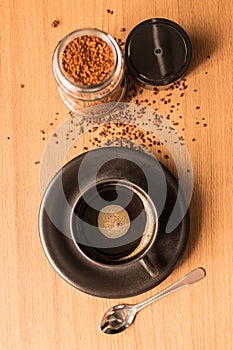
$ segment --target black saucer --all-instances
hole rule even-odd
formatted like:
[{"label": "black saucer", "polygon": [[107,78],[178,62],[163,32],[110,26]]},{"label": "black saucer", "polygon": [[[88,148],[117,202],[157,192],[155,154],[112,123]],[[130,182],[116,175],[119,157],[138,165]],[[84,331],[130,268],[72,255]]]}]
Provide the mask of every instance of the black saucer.
[{"label": "black saucer", "polygon": [[[185,209],[185,202],[180,195],[177,199],[178,183],[174,176],[154,158],[140,151],[118,147],[106,147],[87,152],[75,158],[63,167],[53,178],[45,192],[41,205],[39,217],[39,228],[41,240],[46,256],[54,268],[68,283],[82,291],[95,296],[111,298],[117,298],[130,297],[147,291],[159,284],[172,272],[178,260],[182,256],[188,239],[189,223],[189,216],[187,212],[180,224],[170,233],[164,232],[176,200],[182,213]],[[112,266],[93,263],[78,250],[72,238],[70,220],[72,211],[80,194],[80,183],[85,186],[100,180],[117,179],[129,180],[147,191],[151,185],[155,189],[151,197],[160,215],[160,226],[157,238],[148,255],[159,271],[159,275],[152,279],[139,262]],[[83,164],[88,158],[88,171],[83,171]],[[165,183],[167,192],[163,204],[164,191],[163,184]],[[56,226],[53,222],[56,217]],[[149,175],[150,181],[146,181]]]}]

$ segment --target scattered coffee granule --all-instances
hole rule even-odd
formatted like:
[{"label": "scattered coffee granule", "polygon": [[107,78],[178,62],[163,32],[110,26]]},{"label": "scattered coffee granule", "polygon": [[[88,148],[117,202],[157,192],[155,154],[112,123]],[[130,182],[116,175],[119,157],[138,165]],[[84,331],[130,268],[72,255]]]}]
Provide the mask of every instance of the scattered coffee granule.
[{"label": "scattered coffee granule", "polygon": [[192,140],[194,143],[195,139],[195,138],[193,138]]},{"label": "scattered coffee granule", "polygon": [[126,30],[126,28],[122,27],[124,28],[120,28],[120,32],[125,32]]},{"label": "scattered coffee granule", "polygon": [[60,21],[58,20],[54,20],[51,24],[51,26],[55,28],[59,25]]},{"label": "scattered coffee granule", "polygon": [[166,153],[164,156],[165,159],[169,159],[169,157]]},{"label": "scattered coffee granule", "polygon": [[210,55],[207,55],[207,59],[210,59]]},{"label": "scattered coffee granule", "polygon": [[40,130],[41,133],[44,134],[45,134],[45,131],[44,130]]},{"label": "scattered coffee granule", "polygon": [[111,13],[111,10],[109,9],[105,10],[108,12],[106,13]]},{"label": "scattered coffee granule", "polygon": [[200,109],[200,106],[196,106],[196,109]]},{"label": "scattered coffee granule", "polygon": [[23,88],[25,87],[25,84],[20,84],[20,87]]},{"label": "scattered coffee granule", "polygon": [[208,74],[207,70],[205,73],[206,74]]},{"label": "scattered coffee granule", "polygon": [[197,92],[199,90],[195,89],[194,88],[194,92]]},{"label": "scattered coffee granule", "polygon": [[62,57],[62,65],[66,75],[72,81],[80,85],[86,85],[91,86],[96,85],[100,83],[108,77],[112,71],[114,64],[114,56],[112,51],[108,44],[105,41],[98,37],[89,35],[85,35],[76,38],[69,43],[64,50]]},{"label": "scattered coffee granule", "polygon": [[7,139],[10,140],[10,137],[8,135]]},{"label": "scattered coffee granule", "polygon": [[205,123],[204,122],[203,127],[206,127],[208,125]]},{"label": "scattered coffee granule", "polygon": [[[160,141],[154,141],[156,135],[152,135],[155,130],[160,131],[164,130],[162,128],[169,129],[168,134],[172,133],[177,135],[177,139],[174,140],[174,144],[184,145],[184,137],[178,138],[179,133],[175,130],[177,121],[182,122],[181,110],[178,114],[176,106],[182,105],[185,98],[179,101],[179,96],[182,92],[185,96],[186,85],[182,83],[186,80],[181,79],[180,81],[173,84],[168,88],[163,90],[159,90],[155,88],[150,92],[143,86],[136,83],[126,71],[126,76],[128,83],[128,92],[126,101],[141,105],[141,107],[138,113],[131,115],[130,109],[123,113],[126,118],[128,125],[125,125],[125,118],[123,122],[122,119],[123,115],[119,116],[116,112],[116,117],[113,111],[111,115],[106,117],[107,123],[102,119],[96,123],[98,125],[104,123],[100,128],[95,126],[88,130],[87,131],[90,138],[87,144],[78,146],[74,145],[73,148],[78,148],[82,150],[84,146],[89,148],[84,151],[97,147],[110,146],[112,145],[125,146],[132,148],[142,147],[150,147],[150,152],[160,154],[162,159],[168,159],[165,157],[166,151],[158,149],[160,145]],[[160,105],[163,105],[166,109],[163,113],[166,119],[169,119],[171,123],[171,127],[165,126],[161,128],[158,117],[155,111],[160,109]],[[147,118],[147,107],[152,104],[155,117],[155,120]],[[79,130],[79,135],[84,133],[82,126],[75,118],[73,123],[69,122],[76,128],[77,126]],[[149,120],[152,124],[151,127],[156,126],[149,136],[142,126],[150,125]],[[143,129],[142,133],[137,130],[130,123],[140,124]],[[65,136],[66,140],[71,140],[71,130],[66,130],[67,134]],[[114,126],[107,125],[109,119],[115,123]],[[206,121],[201,121],[202,117],[199,117],[200,122],[197,123],[194,119],[193,123],[202,124]],[[87,123],[91,126],[92,124],[91,120],[86,119]],[[168,114],[170,109],[174,109],[172,114]],[[186,130],[181,125],[180,127],[182,131]],[[121,44],[122,40],[116,39]],[[159,108],[155,108],[154,102]],[[71,111],[69,116],[73,118]],[[144,121],[140,119],[143,118],[146,117]],[[95,135],[91,134],[97,131]],[[196,105],[193,106],[195,111]],[[163,104],[159,102],[163,100]],[[56,139],[54,139],[55,144]]]},{"label": "scattered coffee granule", "polygon": [[40,163],[40,161],[35,161],[35,163],[36,165]]}]

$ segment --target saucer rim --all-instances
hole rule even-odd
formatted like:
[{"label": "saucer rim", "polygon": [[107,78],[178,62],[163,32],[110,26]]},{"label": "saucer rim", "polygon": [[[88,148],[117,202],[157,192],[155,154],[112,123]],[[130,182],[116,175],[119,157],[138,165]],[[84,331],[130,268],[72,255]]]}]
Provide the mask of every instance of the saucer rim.
[{"label": "saucer rim", "polygon": [[[100,149],[95,149],[81,154],[74,158],[62,167],[52,179],[49,184],[43,196],[40,207],[39,214],[39,232],[41,243],[47,258],[55,270],[64,280],[75,288],[90,295],[105,298],[123,298],[132,297],[143,293],[155,287],[166,279],[174,269],[178,261],[183,254],[188,241],[189,225],[190,225],[189,210],[188,209],[182,221],[184,228],[181,233],[182,239],[181,246],[179,246],[178,253],[170,262],[165,273],[163,270],[163,274],[159,274],[158,278],[150,278],[151,283],[143,285],[143,277],[139,289],[136,289],[129,284],[129,289],[121,291],[112,290],[110,285],[109,289],[101,288],[91,288],[86,286],[79,282],[76,276],[68,276],[61,267],[59,256],[54,257],[53,250],[46,240],[46,233],[43,226],[45,210],[44,209],[44,205],[50,193],[51,188],[58,177],[61,171],[64,173],[69,170],[69,166],[74,164],[79,165],[82,159],[87,153],[93,152],[103,151],[104,147]],[[118,275],[124,275],[123,271],[127,268],[127,275],[131,275],[129,279],[131,281],[137,267],[141,266],[140,261],[132,262],[123,265],[125,266],[114,267]],[[123,149],[127,152],[137,152],[137,155],[141,155],[151,161],[155,158],[145,153],[138,151],[122,147],[106,147],[105,150],[111,151],[111,149]],[[173,174],[161,163],[166,179],[171,181],[173,186],[177,185],[177,181]],[[112,272],[112,266],[97,266],[93,264],[96,269],[96,273],[98,273],[101,280],[102,269]],[[146,279],[146,272],[145,274],[144,282]],[[77,248],[75,245],[76,251],[77,253]],[[153,250],[152,246],[151,250]]]}]

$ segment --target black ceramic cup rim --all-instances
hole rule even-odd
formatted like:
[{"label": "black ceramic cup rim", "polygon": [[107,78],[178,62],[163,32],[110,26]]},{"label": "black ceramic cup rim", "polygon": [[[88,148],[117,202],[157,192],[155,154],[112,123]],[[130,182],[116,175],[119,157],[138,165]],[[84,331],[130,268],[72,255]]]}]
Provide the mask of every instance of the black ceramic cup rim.
[{"label": "black ceramic cup rim", "polygon": [[[152,248],[155,242],[158,235],[159,229],[159,221],[157,211],[155,206],[149,195],[141,188],[137,185],[127,180],[117,179],[105,179],[107,180],[102,180],[89,185],[82,191],[85,193],[94,187],[104,184],[108,184],[116,183],[119,185],[124,184],[122,185],[127,185],[136,190],[140,192],[148,202],[150,207],[153,211],[154,224],[154,228],[149,241],[146,245],[145,248],[140,251],[134,256],[127,258],[120,259],[114,260],[114,263],[110,263],[100,261],[95,259],[89,255],[84,252],[82,248],[80,248],[80,244],[76,241],[74,232],[73,223],[73,218],[75,214],[74,212],[77,205],[82,195],[79,196],[76,201],[72,208],[70,220],[70,228],[71,236],[76,247],[81,255],[91,263],[100,266],[108,267],[114,270],[114,266],[118,267],[123,266],[130,265],[140,261],[146,270],[148,270],[145,265],[148,263],[143,261],[146,259],[147,255]],[[152,275],[149,271],[147,272]]]}]

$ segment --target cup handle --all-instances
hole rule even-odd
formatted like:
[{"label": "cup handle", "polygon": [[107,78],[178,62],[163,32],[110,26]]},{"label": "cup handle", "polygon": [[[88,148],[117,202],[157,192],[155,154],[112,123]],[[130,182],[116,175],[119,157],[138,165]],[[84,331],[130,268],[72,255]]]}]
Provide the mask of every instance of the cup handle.
[{"label": "cup handle", "polygon": [[140,263],[150,276],[154,278],[158,276],[159,274],[159,272],[156,266],[155,267],[151,260],[148,256],[146,256],[142,258],[139,261]]}]

